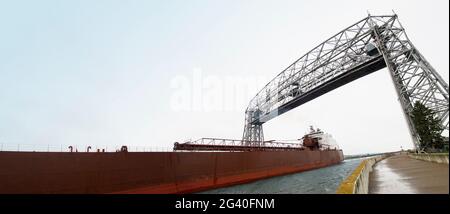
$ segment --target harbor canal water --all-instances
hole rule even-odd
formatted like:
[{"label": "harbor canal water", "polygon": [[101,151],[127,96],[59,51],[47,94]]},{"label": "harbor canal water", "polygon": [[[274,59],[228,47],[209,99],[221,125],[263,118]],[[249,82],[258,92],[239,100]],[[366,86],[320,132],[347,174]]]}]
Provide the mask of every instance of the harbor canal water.
[{"label": "harbor canal water", "polygon": [[334,194],[339,185],[346,177],[350,175],[363,159],[360,158],[354,159],[345,160],[339,164],[323,168],[303,172],[261,180],[245,184],[222,188],[201,192],[205,194]]}]

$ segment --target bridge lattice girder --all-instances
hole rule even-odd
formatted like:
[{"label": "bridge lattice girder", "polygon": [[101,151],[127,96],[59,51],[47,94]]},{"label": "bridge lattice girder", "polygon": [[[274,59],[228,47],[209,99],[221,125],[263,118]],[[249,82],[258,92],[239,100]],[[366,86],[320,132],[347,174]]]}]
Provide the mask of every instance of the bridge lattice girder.
[{"label": "bridge lattice girder", "polygon": [[389,15],[385,16],[369,16],[348,27],[314,48],[290,65],[267,84],[250,102],[245,113],[245,126],[242,140],[248,144],[261,144],[264,140],[262,125],[269,120],[347,83],[388,66],[391,75],[416,148],[418,148],[420,139],[412,122],[411,113],[414,103],[418,101],[435,111],[441,122],[447,131],[449,127],[448,85],[413,45],[408,38],[396,15]]}]

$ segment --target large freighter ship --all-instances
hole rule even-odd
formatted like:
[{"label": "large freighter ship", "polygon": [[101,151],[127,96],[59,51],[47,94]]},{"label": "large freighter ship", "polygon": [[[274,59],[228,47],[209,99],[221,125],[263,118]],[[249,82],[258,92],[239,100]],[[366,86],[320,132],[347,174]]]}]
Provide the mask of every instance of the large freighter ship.
[{"label": "large freighter ship", "polygon": [[258,146],[246,146],[242,141],[222,139],[209,139],[205,138],[197,141],[181,143],[175,143],[173,152],[128,152],[126,146],[117,152],[0,152],[0,193],[131,193],[145,194],[162,193],[188,193],[253,181],[259,179],[324,167],[341,162],[343,158],[342,152],[329,134],[311,128],[311,131],[296,143],[287,143],[272,141],[267,141]]}]

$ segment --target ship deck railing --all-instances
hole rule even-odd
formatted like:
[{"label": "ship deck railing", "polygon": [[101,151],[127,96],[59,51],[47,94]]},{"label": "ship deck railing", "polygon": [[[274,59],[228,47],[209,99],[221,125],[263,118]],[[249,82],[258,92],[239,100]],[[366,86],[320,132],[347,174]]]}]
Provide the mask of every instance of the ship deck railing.
[{"label": "ship deck railing", "polygon": [[177,151],[183,150],[196,151],[247,151],[270,151],[283,150],[281,151],[290,150],[303,150],[305,149],[301,143],[297,139],[297,143],[290,143],[274,141],[268,141],[258,142],[238,140],[234,139],[212,138],[201,138],[194,141],[188,141],[184,143],[175,143],[174,150]]}]

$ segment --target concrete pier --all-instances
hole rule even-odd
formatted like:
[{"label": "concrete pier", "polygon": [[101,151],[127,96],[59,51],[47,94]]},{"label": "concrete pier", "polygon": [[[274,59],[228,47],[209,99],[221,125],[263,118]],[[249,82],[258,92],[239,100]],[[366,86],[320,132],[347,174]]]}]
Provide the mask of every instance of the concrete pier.
[{"label": "concrete pier", "polygon": [[378,162],[374,167],[369,179],[369,193],[374,194],[417,194],[449,194],[449,164],[435,163],[411,158],[404,154],[390,157]]}]

